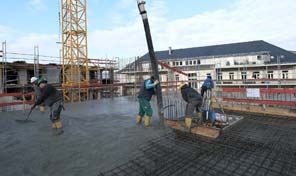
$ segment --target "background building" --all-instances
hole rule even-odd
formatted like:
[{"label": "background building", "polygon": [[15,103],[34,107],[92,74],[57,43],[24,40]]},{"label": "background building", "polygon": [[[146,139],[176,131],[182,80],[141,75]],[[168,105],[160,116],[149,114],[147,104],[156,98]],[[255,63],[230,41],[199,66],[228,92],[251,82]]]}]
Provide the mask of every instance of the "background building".
[{"label": "background building", "polygon": [[[163,51],[159,51],[155,53],[158,60],[174,68],[176,68],[186,73],[186,76],[175,72],[169,69],[159,66],[160,74],[161,74],[160,78],[162,82],[179,81],[188,81],[191,86],[197,89],[199,89],[207,75],[211,75],[215,81],[216,86],[223,87],[285,87],[289,88],[296,87],[296,54],[271,44],[264,41],[250,41],[246,42],[218,45],[180,49],[172,49],[170,46],[168,50]],[[121,79],[127,83],[141,82],[151,74],[151,69],[149,57],[148,53],[143,56],[120,71],[121,75]]]}]

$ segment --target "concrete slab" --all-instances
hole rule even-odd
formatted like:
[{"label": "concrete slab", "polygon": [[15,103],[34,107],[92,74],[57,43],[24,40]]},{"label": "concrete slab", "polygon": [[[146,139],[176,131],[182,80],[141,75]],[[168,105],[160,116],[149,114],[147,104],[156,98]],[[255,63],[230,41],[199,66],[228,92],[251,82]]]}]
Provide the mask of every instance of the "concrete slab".
[{"label": "concrete slab", "polygon": [[96,175],[127,161],[137,152],[137,147],[144,142],[148,140],[163,134],[167,130],[162,130],[158,129],[158,122],[155,116],[152,119],[152,128],[145,128],[135,124],[135,118],[137,114],[138,106],[134,98],[121,97],[123,98],[106,99],[66,105],[66,111],[62,112],[62,119],[65,133],[61,136],[52,136],[51,132],[51,124],[48,117],[49,109],[44,113],[35,110],[30,117],[36,123],[28,123],[24,124],[16,123],[15,119],[26,118],[22,111],[12,112],[4,112],[0,113],[0,165],[1,175],[6,176],[26,175],[35,176],[53,176]]},{"label": "concrete slab", "polygon": [[154,116],[152,120],[152,128],[144,128],[135,124],[135,118],[138,107],[137,102],[133,98],[120,97],[122,98],[106,99],[66,105],[66,110],[62,115],[62,119],[66,132],[61,136],[51,136],[51,123],[48,118],[48,110],[43,114],[37,111],[33,112],[31,119],[36,122],[23,124],[16,123],[15,119],[26,118],[21,111],[0,113],[0,176],[21,176],[55,176],[96,175],[124,175],[128,176],[149,175],[241,175],[285,175],[292,176],[296,175],[296,119],[244,115],[245,118],[225,131],[215,139],[210,139],[191,134],[168,130],[159,130],[157,126],[158,122]]},{"label": "concrete slab", "polygon": [[136,156],[128,162],[122,165],[116,167],[104,173],[101,173],[100,176],[125,175],[123,176],[140,175],[152,176],[159,175],[182,176],[208,175],[231,176],[238,176],[242,175],[249,176],[255,175],[258,176],[269,175],[280,176],[284,175],[291,176],[296,176],[296,120],[288,118],[269,117],[259,116],[247,116],[238,123],[225,131],[216,139],[206,138],[177,130],[169,133],[161,137],[152,140],[140,147],[142,153]]}]

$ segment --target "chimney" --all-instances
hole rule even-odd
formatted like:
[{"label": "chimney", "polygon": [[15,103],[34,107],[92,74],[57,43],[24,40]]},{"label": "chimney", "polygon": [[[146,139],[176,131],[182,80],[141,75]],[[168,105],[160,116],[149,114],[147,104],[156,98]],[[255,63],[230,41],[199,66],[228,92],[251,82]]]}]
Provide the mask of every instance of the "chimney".
[{"label": "chimney", "polygon": [[171,46],[169,47],[168,48],[169,55],[173,54],[172,53],[172,47]]}]

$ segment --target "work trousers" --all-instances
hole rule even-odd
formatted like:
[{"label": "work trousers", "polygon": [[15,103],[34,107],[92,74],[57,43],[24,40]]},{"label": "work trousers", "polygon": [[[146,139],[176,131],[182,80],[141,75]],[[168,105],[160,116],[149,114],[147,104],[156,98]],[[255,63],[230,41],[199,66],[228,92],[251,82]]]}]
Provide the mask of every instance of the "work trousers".
[{"label": "work trousers", "polygon": [[150,103],[147,99],[140,97],[139,99],[138,97],[139,103],[139,111],[138,115],[142,117],[145,115],[149,117],[151,117],[153,112],[152,108],[151,107]]},{"label": "work trousers", "polygon": [[197,100],[193,100],[187,103],[185,112],[186,118],[193,118],[194,110],[199,111],[199,108],[202,104],[202,99],[195,99]]},{"label": "work trousers", "polygon": [[60,100],[58,101],[52,104],[54,105],[50,106],[50,119],[52,122],[56,121],[60,119],[60,115],[61,111],[64,107],[63,106],[63,100]]}]

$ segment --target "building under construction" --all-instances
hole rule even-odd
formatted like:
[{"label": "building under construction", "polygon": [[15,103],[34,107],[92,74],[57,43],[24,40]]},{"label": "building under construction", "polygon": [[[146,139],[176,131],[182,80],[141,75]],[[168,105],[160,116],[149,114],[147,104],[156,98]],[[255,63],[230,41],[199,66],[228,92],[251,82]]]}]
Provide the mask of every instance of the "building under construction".
[{"label": "building under construction", "polygon": [[[149,51],[141,57],[92,59],[88,57],[86,0],[61,0],[60,18],[61,22],[61,56],[46,56],[39,53],[39,47],[35,45],[33,54],[12,52],[3,41],[0,51],[0,165],[1,175],[8,176],[22,175],[31,176],[39,175],[58,176],[87,175],[109,176],[118,175],[152,176],[187,175],[227,175],[242,176],[265,175],[292,176],[296,174],[296,54],[263,41],[255,41],[181,49],[174,49],[170,46],[168,50],[154,52],[149,30],[148,20],[143,1],[138,1],[139,10],[143,20]],[[199,92],[206,76],[212,76],[215,85],[212,91],[213,96],[204,100],[218,116],[227,118],[227,123],[213,126],[203,123],[197,112],[194,112],[192,128],[184,130],[185,113],[187,104],[182,98],[178,85],[185,83]],[[31,114],[29,110],[36,100],[34,90],[29,78],[34,76],[45,79],[58,90],[62,92],[65,104],[61,116],[64,132],[61,136],[52,136],[49,115],[52,109],[47,107],[44,113],[35,108]],[[145,80],[156,73],[161,85],[158,93],[151,101],[153,112],[150,127],[145,127],[135,121],[139,109],[138,92]]]}]

